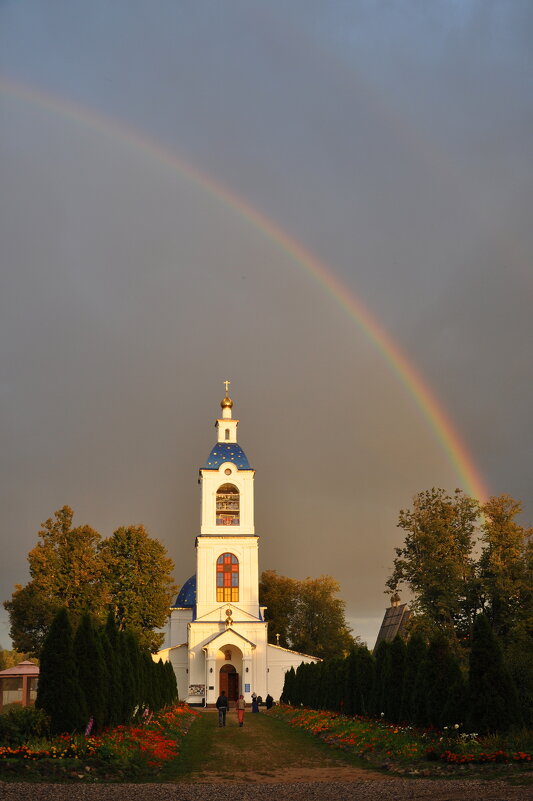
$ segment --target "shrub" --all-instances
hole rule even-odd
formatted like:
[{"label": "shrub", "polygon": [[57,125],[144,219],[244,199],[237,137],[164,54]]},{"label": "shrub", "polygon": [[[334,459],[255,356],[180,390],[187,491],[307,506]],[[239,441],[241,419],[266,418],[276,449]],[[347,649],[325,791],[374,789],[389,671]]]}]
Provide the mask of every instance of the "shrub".
[{"label": "shrub", "polygon": [[30,739],[46,737],[49,733],[50,727],[50,720],[47,714],[43,710],[32,707],[10,709],[4,714],[0,715],[0,745],[14,747],[22,745]]}]

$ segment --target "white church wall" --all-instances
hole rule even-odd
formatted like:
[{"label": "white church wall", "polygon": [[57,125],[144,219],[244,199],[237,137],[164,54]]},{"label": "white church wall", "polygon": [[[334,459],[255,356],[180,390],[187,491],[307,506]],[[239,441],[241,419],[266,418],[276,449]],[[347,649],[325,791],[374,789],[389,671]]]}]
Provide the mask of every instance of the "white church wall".
[{"label": "white church wall", "polygon": [[187,641],[187,629],[188,623],[192,621],[192,609],[186,608],[179,608],[175,607],[171,609],[169,625],[169,646],[171,647],[183,643]]},{"label": "white church wall", "polygon": [[285,679],[285,673],[293,667],[296,670],[301,663],[310,663],[320,661],[318,658],[299,653],[294,651],[270,644],[266,646],[266,656],[268,663],[268,670],[267,677],[268,691],[275,701],[279,701],[283,688]]}]

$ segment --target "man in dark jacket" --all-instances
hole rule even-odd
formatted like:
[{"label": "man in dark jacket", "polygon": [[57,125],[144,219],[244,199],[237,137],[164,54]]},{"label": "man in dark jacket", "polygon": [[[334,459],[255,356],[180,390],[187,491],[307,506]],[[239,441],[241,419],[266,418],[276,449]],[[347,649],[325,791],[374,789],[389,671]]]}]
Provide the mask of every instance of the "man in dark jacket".
[{"label": "man in dark jacket", "polygon": [[217,699],[216,704],[217,709],[218,707],[219,719],[219,727],[226,726],[226,714],[229,706],[229,702],[224,690],[222,690],[220,695]]}]

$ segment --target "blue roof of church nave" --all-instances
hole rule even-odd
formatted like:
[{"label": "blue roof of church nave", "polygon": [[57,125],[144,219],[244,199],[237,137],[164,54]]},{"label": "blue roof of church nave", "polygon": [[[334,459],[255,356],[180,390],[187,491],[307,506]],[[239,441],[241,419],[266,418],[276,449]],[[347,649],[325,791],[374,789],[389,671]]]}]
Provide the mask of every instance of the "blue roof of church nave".
[{"label": "blue roof of church nave", "polygon": [[213,448],[203,469],[217,469],[225,462],[232,462],[237,468],[247,470],[251,469],[247,458],[241,447],[235,443],[217,443]]},{"label": "blue roof of church nave", "polygon": [[182,586],[177,596],[174,606],[184,608],[194,608],[196,605],[196,590],[197,586],[196,579],[196,575],[192,575]]}]

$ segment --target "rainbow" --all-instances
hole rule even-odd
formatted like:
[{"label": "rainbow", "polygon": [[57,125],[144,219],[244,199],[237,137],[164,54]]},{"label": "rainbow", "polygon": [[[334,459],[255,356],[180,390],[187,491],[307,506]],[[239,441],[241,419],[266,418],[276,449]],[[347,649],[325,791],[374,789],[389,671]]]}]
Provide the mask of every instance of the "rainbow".
[{"label": "rainbow", "polygon": [[65,117],[104,135],[141,150],[169,166],[194,184],[225,203],[283,251],[324,289],[356,322],[364,334],[384,359],[428,422],[454,470],[460,478],[466,492],[481,501],[487,500],[489,492],[466,446],[459,436],[451,420],[427,383],[405,354],[356,295],[337,278],[331,269],[275,222],[253,207],[232,191],[187,162],[179,158],[171,151],[160,144],[128,128],[120,122],[43,90],[34,88],[15,80],[0,77],[0,91]]}]

